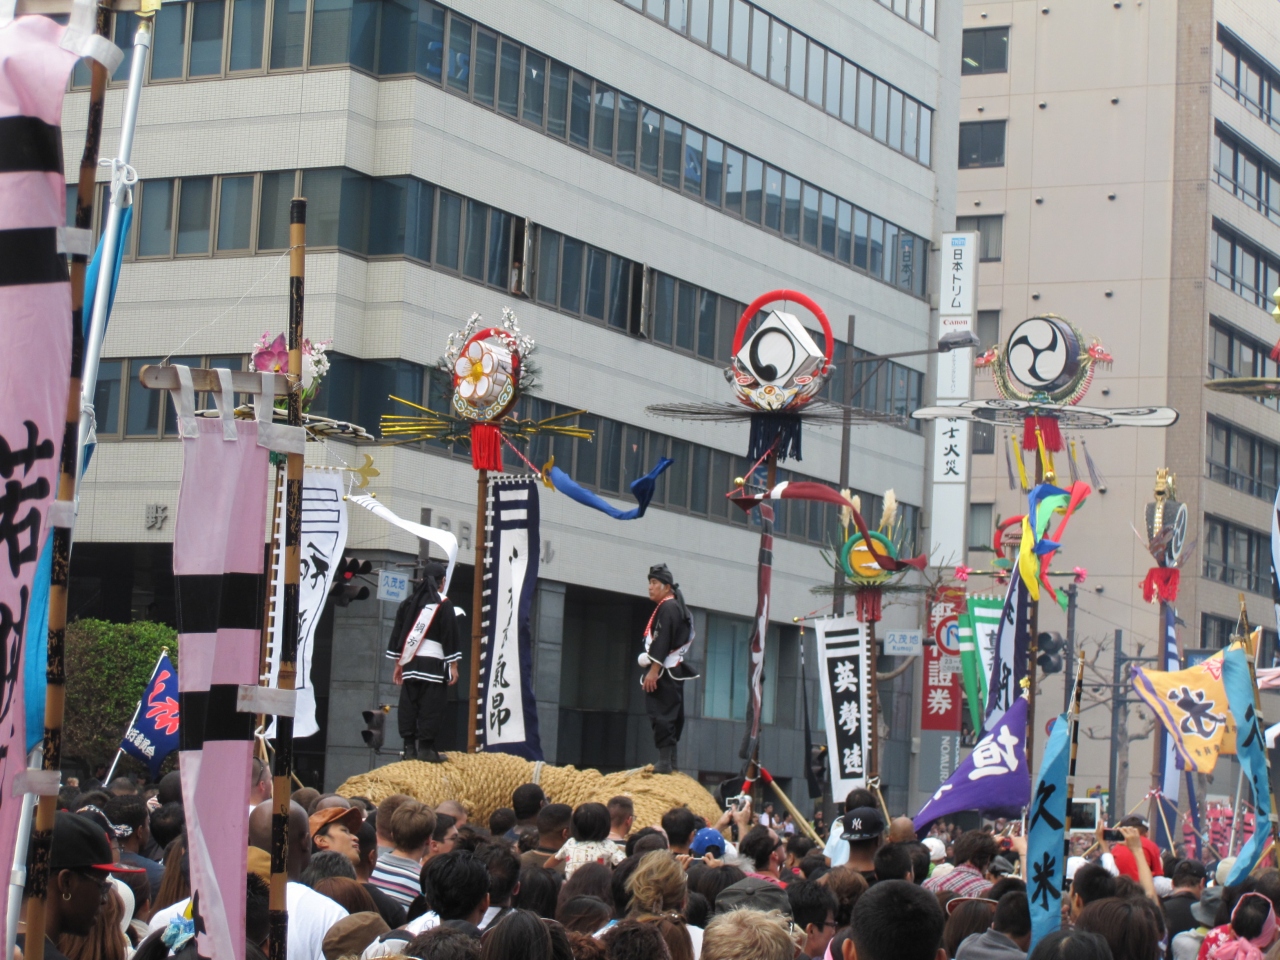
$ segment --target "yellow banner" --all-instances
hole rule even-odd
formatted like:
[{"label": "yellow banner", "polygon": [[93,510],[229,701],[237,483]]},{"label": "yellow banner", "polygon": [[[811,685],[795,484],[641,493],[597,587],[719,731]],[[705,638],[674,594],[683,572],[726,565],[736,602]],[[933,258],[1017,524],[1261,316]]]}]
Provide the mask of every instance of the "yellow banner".
[{"label": "yellow banner", "polygon": [[1229,710],[1222,679],[1223,651],[1197,665],[1177,672],[1149,671],[1136,666],[1132,670],[1132,682],[1138,695],[1160,719],[1187,767],[1203,774],[1214,770],[1219,754],[1234,754],[1236,750],[1236,723]]}]

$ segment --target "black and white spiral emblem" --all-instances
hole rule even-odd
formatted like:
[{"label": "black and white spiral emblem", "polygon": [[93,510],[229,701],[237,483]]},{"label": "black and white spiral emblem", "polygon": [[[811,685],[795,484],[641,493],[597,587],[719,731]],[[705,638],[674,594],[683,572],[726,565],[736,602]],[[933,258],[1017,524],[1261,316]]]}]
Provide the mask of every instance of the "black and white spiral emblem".
[{"label": "black and white spiral emblem", "polygon": [[1080,344],[1070,325],[1054,317],[1034,317],[1020,323],[1012,332],[1006,346],[1006,361],[1008,372],[1017,382],[1034,391],[1053,394],[1071,385],[1080,368]]}]

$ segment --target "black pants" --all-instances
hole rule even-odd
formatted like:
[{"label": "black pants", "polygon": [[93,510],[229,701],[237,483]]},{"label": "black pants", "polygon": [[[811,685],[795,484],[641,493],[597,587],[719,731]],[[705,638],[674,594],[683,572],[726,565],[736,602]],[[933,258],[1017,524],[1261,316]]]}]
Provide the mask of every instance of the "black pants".
[{"label": "black pants", "polygon": [[408,679],[401,686],[398,709],[398,723],[401,739],[407,742],[413,739],[435,741],[447,700],[448,686],[443,682]]},{"label": "black pants", "polygon": [[653,729],[655,744],[659,749],[676,746],[682,733],[684,719],[683,696],[683,683],[671,678],[665,670],[658,677],[656,690],[652,693],[647,693],[645,697],[646,710]]}]

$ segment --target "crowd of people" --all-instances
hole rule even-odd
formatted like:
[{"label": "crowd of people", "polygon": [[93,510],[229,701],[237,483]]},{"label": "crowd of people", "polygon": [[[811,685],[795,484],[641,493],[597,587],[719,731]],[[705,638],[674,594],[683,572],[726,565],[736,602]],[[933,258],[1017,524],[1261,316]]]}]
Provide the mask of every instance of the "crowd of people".
[{"label": "crowd of people", "polygon": [[[1237,886],[1225,886],[1230,860],[1210,869],[1194,859],[1162,858],[1138,817],[1121,821],[1121,842],[1100,828],[1088,857],[1071,857],[1060,905],[1063,927],[1032,948],[1027,883],[1016,874],[1026,843],[995,828],[918,836],[908,817],[887,822],[877,797],[865,789],[851,792],[820,846],[769,805],[757,816],[748,801],[733,805],[713,824],[684,807],[669,810],[658,824],[637,824],[630,797],[569,807],[530,782],[515,789],[510,805],[477,824],[459,800],[432,806],[402,794],[374,802],[301,788],[291,796],[288,819],[287,960],[802,960],[1023,960],[1089,960],[1280,960],[1280,869],[1259,870]],[[144,790],[125,777],[99,789],[64,789],[56,820],[48,886],[45,955],[50,960],[196,960],[199,912],[193,908],[180,783],[176,772]],[[272,815],[270,770],[255,759],[249,800],[245,950],[246,960],[263,960],[270,935],[269,888]]]}]

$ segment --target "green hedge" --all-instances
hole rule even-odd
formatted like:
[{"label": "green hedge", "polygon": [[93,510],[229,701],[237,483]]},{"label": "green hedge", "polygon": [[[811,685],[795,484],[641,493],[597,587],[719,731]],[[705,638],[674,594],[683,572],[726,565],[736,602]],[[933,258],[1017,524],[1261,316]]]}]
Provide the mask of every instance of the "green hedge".
[{"label": "green hedge", "polygon": [[[163,648],[167,648],[174,665],[178,667],[178,639],[176,631],[165,624],[143,621],[121,624],[85,618],[68,625],[66,636],[66,704],[63,751],[64,758],[84,760],[91,770],[99,764],[110,765]],[[126,769],[144,769],[140,764]]]}]

